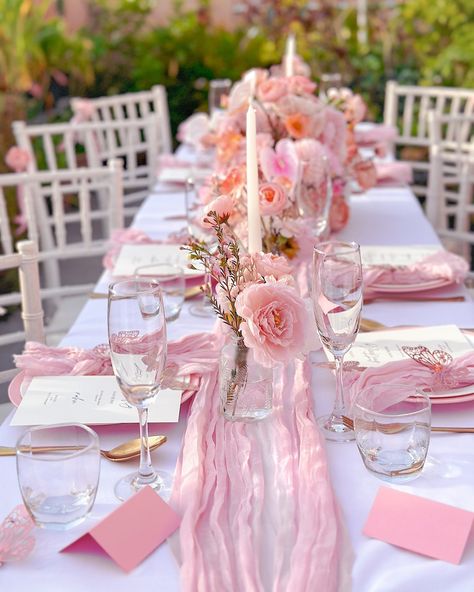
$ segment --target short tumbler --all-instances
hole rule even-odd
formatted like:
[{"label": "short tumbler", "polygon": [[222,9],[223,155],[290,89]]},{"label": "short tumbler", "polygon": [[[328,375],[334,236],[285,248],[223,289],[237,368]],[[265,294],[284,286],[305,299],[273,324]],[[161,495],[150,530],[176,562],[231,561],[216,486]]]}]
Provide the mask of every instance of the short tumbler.
[{"label": "short tumbler", "polygon": [[25,505],[38,527],[56,530],[64,530],[82,522],[90,511],[96,496],[100,471],[100,458],[99,441],[96,433],[88,427],[80,424],[33,427],[21,436],[17,444],[17,471],[20,490]]},{"label": "short tumbler", "polygon": [[407,385],[380,384],[366,388],[357,395],[352,409],[357,446],[367,469],[381,479],[393,482],[402,482],[409,481],[419,476],[424,466],[430,440],[431,420],[431,406],[428,389]]}]

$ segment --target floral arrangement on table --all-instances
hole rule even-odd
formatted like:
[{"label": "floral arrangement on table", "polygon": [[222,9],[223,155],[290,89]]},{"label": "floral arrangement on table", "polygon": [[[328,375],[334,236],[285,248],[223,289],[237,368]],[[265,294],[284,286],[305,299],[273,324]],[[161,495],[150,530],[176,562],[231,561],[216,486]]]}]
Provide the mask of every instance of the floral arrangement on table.
[{"label": "floral arrangement on table", "polygon": [[263,243],[266,250],[294,257],[310,233],[310,224],[307,219],[317,209],[326,188],[327,175],[332,185],[332,202],[329,217],[329,228],[334,231],[340,230],[347,222],[350,213],[344,197],[346,184],[353,179],[365,190],[374,185],[376,180],[375,169],[372,161],[362,158],[354,138],[354,129],[367,110],[360,96],[352,95],[337,100],[316,97],[316,84],[302,74],[287,76],[275,75],[266,70],[255,69],[246,73],[243,78],[232,87],[223,112],[210,119],[200,113],[185,122],[180,130],[180,139],[204,148],[216,147],[216,176],[210,184],[208,193],[203,193],[205,203],[220,194],[230,195],[236,207],[230,221],[239,237],[245,240],[243,225],[238,226],[245,214],[245,201],[242,197],[245,183],[246,133],[246,112],[250,100],[254,105],[256,117],[256,135],[262,215],[271,216],[272,220],[263,221]]},{"label": "floral arrangement on table", "polygon": [[227,196],[221,196],[210,205],[213,209],[208,212],[205,221],[215,234],[218,243],[211,249],[207,243],[192,239],[184,249],[188,251],[191,262],[199,262],[216,282],[214,294],[208,287],[207,294],[217,315],[237,342],[236,354],[229,380],[224,385],[223,401],[224,413],[231,407],[235,413],[238,399],[247,387],[251,359],[265,368],[272,368],[279,363],[285,363],[298,357],[305,351],[308,345],[310,321],[310,313],[299,293],[291,273],[292,269],[286,258],[269,253],[242,253],[237,239],[229,222],[232,215],[232,206]]}]

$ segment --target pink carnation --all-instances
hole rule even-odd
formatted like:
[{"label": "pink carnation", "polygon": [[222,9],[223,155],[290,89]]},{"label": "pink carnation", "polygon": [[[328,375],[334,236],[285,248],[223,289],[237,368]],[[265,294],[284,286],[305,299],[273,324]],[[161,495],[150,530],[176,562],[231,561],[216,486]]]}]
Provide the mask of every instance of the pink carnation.
[{"label": "pink carnation", "polygon": [[292,287],[288,286],[285,281],[277,281],[268,283],[251,285],[238,295],[236,302],[236,311],[244,320],[241,325],[241,329],[245,344],[252,349],[256,360],[264,366],[270,367],[279,362],[286,363],[301,354],[305,346],[306,330],[308,323],[307,309],[303,300]]},{"label": "pink carnation", "polygon": [[30,163],[31,159],[30,155],[28,151],[13,145],[8,151],[5,158],[6,165],[16,172],[22,172],[26,170],[29,163]]},{"label": "pink carnation", "polygon": [[271,216],[280,214],[287,206],[288,201],[286,192],[282,186],[276,183],[267,182],[260,185],[259,190],[259,196],[260,210],[262,215],[267,215]]}]

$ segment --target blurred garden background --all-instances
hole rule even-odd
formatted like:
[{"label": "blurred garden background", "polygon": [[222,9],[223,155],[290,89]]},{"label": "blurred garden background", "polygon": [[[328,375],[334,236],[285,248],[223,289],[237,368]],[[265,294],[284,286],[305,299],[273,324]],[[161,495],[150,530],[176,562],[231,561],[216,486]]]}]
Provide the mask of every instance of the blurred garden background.
[{"label": "blurred garden background", "polygon": [[369,119],[381,120],[385,82],[393,78],[404,84],[474,87],[474,2],[469,0],[197,0],[193,2],[178,0],[0,0],[0,97],[1,125],[0,168],[5,171],[4,154],[13,143],[10,123],[15,119],[43,121],[69,120],[68,97],[81,95],[91,97],[148,89],[155,84],[164,84],[167,89],[173,133],[180,122],[196,110],[207,110],[208,81],[218,78],[238,79],[244,70],[257,66],[266,67],[280,61],[288,32],[296,34],[298,52],[311,66],[313,77],[317,80],[325,73],[341,73],[344,84],[363,94],[369,105]]}]

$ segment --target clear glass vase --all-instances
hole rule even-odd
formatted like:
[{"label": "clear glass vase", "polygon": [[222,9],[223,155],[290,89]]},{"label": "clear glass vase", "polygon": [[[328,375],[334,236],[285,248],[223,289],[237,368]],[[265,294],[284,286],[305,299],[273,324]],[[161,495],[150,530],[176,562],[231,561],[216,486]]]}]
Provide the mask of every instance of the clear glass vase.
[{"label": "clear glass vase", "polygon": [[267,417],[272,411],[273,377],[273,369],[265,367],[255,361],[253,351],[245,346],[242,338],[233,337],[224,347],[220,355],[219,383],[222,415],[228,420],[233,421],[251,422],[261,420]]}]

